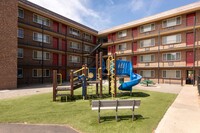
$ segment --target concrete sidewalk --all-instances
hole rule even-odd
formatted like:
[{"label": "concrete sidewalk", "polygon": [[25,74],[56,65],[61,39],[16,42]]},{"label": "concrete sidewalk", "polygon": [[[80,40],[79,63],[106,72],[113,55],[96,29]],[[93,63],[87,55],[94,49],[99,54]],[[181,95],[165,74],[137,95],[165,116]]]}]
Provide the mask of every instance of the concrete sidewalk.
[{"label": "concrete sidewalk", "polygon": [[182,89],[174,102],[168,110],[160,122],[155,132],[156,133],[200,133],[200,98],[198,94],[197,87],[189,86],[185,85]]},{"label": "concrete sidewalk", "polygon": [[0,133],[78,133],[78,131],[76,131],[70,127],[63,125],[41,125],[25,124],[0,124]]}]

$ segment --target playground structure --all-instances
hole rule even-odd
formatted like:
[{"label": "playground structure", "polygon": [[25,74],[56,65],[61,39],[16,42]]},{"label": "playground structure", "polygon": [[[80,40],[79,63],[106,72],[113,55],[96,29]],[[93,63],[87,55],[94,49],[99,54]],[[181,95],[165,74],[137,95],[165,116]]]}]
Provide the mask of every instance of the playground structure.
[{"label": "playground structure", "polygon": [[[62,81],[62,76],[59,74],[57,74],[57,70],[53,70],[53,101],[56,101],[56,98],[60,96],[63,97],[70,96],[72,99],[74,96],[74,90],[81,87],[82,85],[82,93],[83,99],[87,98],[87,85],[90,84],[96,84],[96,95],[101,95],[99,96],[102,97],[102,75],[103,63],[102,52],[99,53],[101,54],[96,54],[96,68],[88,68],[87,65],[83,65],[81,69],[75,70],[76,71],[72,70],[70,72],[70,86],[65,86],[61,85],[61,82],[58,86],[57,76],[59,75],[61,77],[60,81]],[[78,75],[78,73],[83,73],[80,75]],[[65,93],[58,93],[60,92],[67,92]],[[99,93],[99,87],[100,89],[100,94]],[[66,93],[69,92],[70,92],[70,94]],[[99,86],[100,84],[100,88]],[[75,76],[76,75],[78,76]]]},{"label": "playground structure", "polygon": [[107,63],[107,67],[109,79],[109,92],[111,92],[112,96],[115,97],[116,97],[117,83],[117,77],[125,77],[129,76],[130,77],[130,81],[121,83],[121,85],[117,88],[120,90],[124,91],[128,91],[132,92],[132,87],[138,84],[141,80],[142,76],[138,75],[140,74],[135,74],[133,71],[132,63],[129,61],[120,60],[116,60],[116,52],[115,54],[108,56]]},{"label": "playground structure", "polygon": [[[128,91],[132,92],[132,87],[138,84],[142,78],[139,74],[135,74],[133,71],[132,63],[129,61],[120,60],[116,60],[116,54],[115,54],[108,56],[108,58],[106,62],[106,67],[102,57],[102,52],[99,53],[101,54],[96,54],[96,68],[88,68],[87,65],[83,65],[81,69],[75,70],[71,70],[70,75],[70,86],[65,86],[59,85],[58,87],[57,78],[57,74],[61,77],[60,81],[62,81],[62,75],[58,74],[56,70],[53,71],[53,101],[56,101],[56,97],[61,96],[61,97],[65,97],[69,95],[69,94],[65,93],[59,93],[57,92],[65,91],[69,91],[72,98],[74,95],[74,90],[81,87],[82,85],[82,93],[83,99],[87,99],[87,86],[92,84],[96,84],[96,95],[102,97],[102,87],[103,89],[102,83],[103,79],[102,75],[107,75],[108,80],[109,92],[112,96],[112,97],[116,97],[117,91],[117,77],[130,77],[130,81],[124,82],[122,82],[118,89],[124,91]],[[103,73],[106,68],[107,70],[108,74],[104,73]],[[83,73],[79,75],[78,74],[78,73]]]}]

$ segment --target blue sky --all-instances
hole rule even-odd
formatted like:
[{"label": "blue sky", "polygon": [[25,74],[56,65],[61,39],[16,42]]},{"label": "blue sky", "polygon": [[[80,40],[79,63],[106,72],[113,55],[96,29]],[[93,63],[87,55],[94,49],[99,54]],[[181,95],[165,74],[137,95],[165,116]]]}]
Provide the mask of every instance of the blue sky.
[{"label": "blue sky", "polygon": [[165,11],[182,6],[199,1],[200,1],[200,0],[28,0],[48,9],[69,18],[87,26],[88,26],[97,30],[102,30],[116,26],[122,24],[136,20],[159,13]]}]

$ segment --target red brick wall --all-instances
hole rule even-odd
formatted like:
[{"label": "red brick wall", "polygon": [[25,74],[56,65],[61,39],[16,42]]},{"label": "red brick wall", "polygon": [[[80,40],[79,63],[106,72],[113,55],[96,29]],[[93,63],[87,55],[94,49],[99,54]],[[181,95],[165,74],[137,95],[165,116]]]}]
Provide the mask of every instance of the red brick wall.
[{"label": "red brick wall", "polygon": [[1,29],[0,42],[0,71],[0,89],[13,89],[17,87],[17,12],[17,2],[19,1],[13,0],[1,0],[0,5],[0,18],[1,22],[0,25]]}]

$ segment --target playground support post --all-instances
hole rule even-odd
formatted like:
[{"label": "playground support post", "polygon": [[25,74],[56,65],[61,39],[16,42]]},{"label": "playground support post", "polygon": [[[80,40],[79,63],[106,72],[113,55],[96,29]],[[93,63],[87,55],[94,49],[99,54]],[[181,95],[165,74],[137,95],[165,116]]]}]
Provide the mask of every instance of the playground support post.
[{"label": "playground support post", "polygon": [[100,68],[101,68],[99,73],[100,75],[99,74],[100,80],[100,97],[102,97],[102,58],[103,60],[102,55],[104,53],[100,52]]},{"label": "playground support post", "polygon": [[116,97],[116,91],[117,85],[116,78],[117,74],[116,65],[116,53],[114,53],[114,75],[115,73],[114,80],[114,97]]},{"label": "playground support post", "polygon": [[74,82],[73,84],[74,81],[73,77],[74,78],[73,74],[73,70],[71,70],[70,75],[70,79],[71,91],[71,97],[73,97],[73,86]]},{"label": "playground support post", "polygon": [[56,95],[57,81],[57,70],[53,70],[53,101],[56,101]]},{"label": "playground support post", "polygon": [[[88,76],[87,73],[87,65],[83,65],[83,69],[84,67],[83,72],[86,78]],[[87,99],[87,83],[84,84],[86,84],[85,87],[85,96]],[[85,82],[86,82],[86,81],[85,80]]]},{"label": "playground support post", "polygon": [[[98,54],[96,54],[96,82],[98,79]],[[98,83],[96,83],[96,95],[98,95]]]}]

